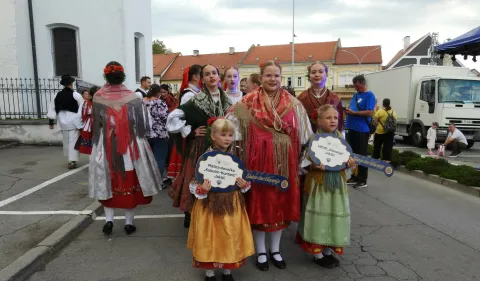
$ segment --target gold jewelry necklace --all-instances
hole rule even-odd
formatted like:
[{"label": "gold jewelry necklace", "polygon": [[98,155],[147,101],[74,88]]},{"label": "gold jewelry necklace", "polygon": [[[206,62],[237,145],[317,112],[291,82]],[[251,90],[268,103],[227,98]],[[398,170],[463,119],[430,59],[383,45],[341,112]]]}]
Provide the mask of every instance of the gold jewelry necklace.
[{"label": "gold jewelry necklace", "polygon": [[321,94],[319,95],[316,94],[314,89],[313,88],[311,92],[314,97],[318,99],[322,98],[326,92],[326,91],[327,90],[325,86],[322,90]]},{"label": "gold jewelry necklace", "polygon": [[274,114],[274,129],[279,132],[280,132],[283,126],[282,120],[277,111],[276,112],[276,107],[279,103],[280,99],[280,92],[278,91],[271,95],[267,93],[268,98],[269,97],[271,105],[273,116]]}]

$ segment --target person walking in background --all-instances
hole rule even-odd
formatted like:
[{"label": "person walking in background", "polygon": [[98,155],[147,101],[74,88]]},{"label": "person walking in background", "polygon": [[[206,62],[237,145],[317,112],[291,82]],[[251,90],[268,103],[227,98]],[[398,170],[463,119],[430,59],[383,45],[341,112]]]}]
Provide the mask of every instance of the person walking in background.
[{"label": "person walking in background", "polygon": [[77,166],[77,162],[79,158],[79,152],[75,148],[75,146],[79,136],[79,130],[82,126],[81,118],[79,108],[84,100],[82,96],[73,89],[74,78],[69,75],[62,75],[60,83],[65,88],[56,94],[49,107],[47,117],[49,120],[49,125],[50,129],[54,129],[54,120],[57,119],[57,125],[63,136],[63,147],[64,155],[68,157],[68,169],[75,169]]},{"label": "person walking in background", "polygon": [[125,231],[128,236],[137,230],[133,223],[135,210],[138,205],[145,205],[151,203],[153,195],[157,194],[162,185],[160,172],[146,137],[149,127],[149,121],[148,112],[142,100],[122,84],[126,77],[123,66],[119,62],[111,61],[104,69],[104,74],[107,84],[96,93],[93,100],[94,125],[93,130],[93,146],[89,164],[89,196],[99,201],[104,207],[106,222],[103,228],[103,233],[107,235],[111,234],[113,229],[114,212],[116,208],[125,209]]},{"label": "person walking in background", "polygon": [[179,105],[179,103],[171,91],[171,89],[169,85],[165,84],[162,84],[158,87],[160,87],[160,98],[166,103],[168,107],[168,111],[171,112],[176,109]]},{"label": "person walking in background", "polygon": [[[391,119],[393,118],[396,124],[397,116],[393,110],[390,105],[390,99],[387,98],[383,100],[383,108],[376,111],[374,118],[377,125],[374,137],[374,145],[373,158],[380,159],[380,155],[382,155],[382,160],[389,162],[392,160],[393,141],[394,137],[394,130],[392,133],[391,124]],[[382,153],[379,152],[382,151]]]},{"label": "person walking in background", "polygon": [[437,131],[438,126],[439,126],[437,122],[433,122],[431,127],[428,129],[427,134],[427,141],[428,155],[435,155],[432,150],[433,149],[435,148]]},{"label": "person walking in background", "polygon": [[[372,92],[367,90],[366,81],[363,75],[359,75],[354,77],[352,81],[356,91],[351,100],[349,106],[349,108],[344,111],[347,115],[346,122],[347,136],[347,141],[350,145],[354,153],[366,156],[368,152],[368,142],[370,134],[370,124],[375,106],[375,96]],[[357,174],[352,176],[347,182],[349,184],[354,185],[354,188],[360,188],[367,187],[368,172],[368,168],[363,166],[358,166]]]},{"label": "person walking in background", "polygon": [[148,141],[151,147],[161,174],[163,177],[165,170],[165,164],[168,152],[169,137],[166,125],[168,113],[169,113],[167,105],[164,100],[160,98],[162,88],[157,84],[153,84],[147,94],[143,101],[150,114],[151,120],[150,125],[150,129],[147,134]]}]

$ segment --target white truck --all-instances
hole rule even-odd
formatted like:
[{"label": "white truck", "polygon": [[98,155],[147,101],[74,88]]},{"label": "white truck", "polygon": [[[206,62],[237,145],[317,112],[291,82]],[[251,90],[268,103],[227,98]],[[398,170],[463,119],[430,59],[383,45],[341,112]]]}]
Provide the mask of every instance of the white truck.
[{"label": "white truck", "polygon": [[439,126],[437,130],[437,142],[443,142],[447,136],[449,123],[454,123],[459,130],[464,134],[468,142],[468,148],[472,147],[475,142],[480,142],[480,78],[473,76],[468,68],[460,67],[433,66],[425,65],[409,65],[365,75],[367,86],[376,96],[380,107],[384,98],[389,98],[398,118],[396,134],[402,136],[405,140],[410,141],[417,147],[425,147],[427,130],[431,127],[432,122],[438,122]]}]

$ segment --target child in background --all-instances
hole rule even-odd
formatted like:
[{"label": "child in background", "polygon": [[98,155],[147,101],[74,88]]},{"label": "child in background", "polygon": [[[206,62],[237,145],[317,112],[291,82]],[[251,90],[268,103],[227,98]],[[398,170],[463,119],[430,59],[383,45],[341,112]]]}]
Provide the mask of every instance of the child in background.
[{"label": "child in background", "polygon": [[[296,238],[297,242],[304,251],[314,256],[314,262],[320,266],[326,268],[332,268],[340,266],[339,260],[333,256],[333,252],[339,254],[343,254],[343,248],[349,245],[350,241],[350,210],[347,185],[346,180],[349,169],[355,165],[354,159],[350,157],[344,169],[340,171],[326,171],[324,165],[316,166],[312,164],[305,180],[300,221]],[[338,124],[338,112],[333,106],[327,104],[318,108],[317,113],[318,133],[326,133],[333,134],[339,138],[343,138],[342,134],[337,130]]]},{"label": "child in background", "polygon": [[427,142],[428,154],[430,155],[434,155],[433,151],[431,150],[435,148],[435,144],[437,131],[436,131],[439,125],[437,122],[433,122],[431,127],[428,129],[427,136]]},{"label": "child in background", "polygon": [[[190,190],[196,198],[191,214],[191,221],[187,244],[187,248],[192,250],[194,267],[206,270],[205,281],[215,281],[214,269],[223,269],[222,281],[234,281],[230,271],[245,265],[245,259],[255,253],[252,232],[242,193],[247,192],[250,188],[250,183],[241,178],[237,178],[237,189],[229,192],[216,192],[210,191],[211,183],[208,179],[199,184],[195,179],[190,185]],[[232,143],[235,130],[234,124],[226,119],[218,119],[211,124],[211,138],[214,145],[206,151],[208,152],[216,150],[226,152]]]}]

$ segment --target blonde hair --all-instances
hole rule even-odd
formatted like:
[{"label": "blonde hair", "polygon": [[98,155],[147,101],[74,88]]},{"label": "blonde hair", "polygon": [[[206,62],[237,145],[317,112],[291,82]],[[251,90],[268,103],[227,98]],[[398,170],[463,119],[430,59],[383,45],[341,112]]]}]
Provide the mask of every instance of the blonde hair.
[{"label": "blonde hair", "polygon": [[320,106],[317,110],[317,118],[318,120],[322,119],[323,115],[324,114],[328,111],[330,110],[334,110],[337,114],[338,116],[338,112],[337,109],[333,106],[329,104],[327,104]]},{"label": "blonde hair", "polygon": [[234,134],[235,132],[235,128],[234,124],[230,120],[224,119],[217,119],[211,126],[211,133],[212,135],[218,133],[216,132],[225,133],[230,133]]},{"label": "blonde hair", "polygon": [[311,64],[311,65],[307,67],[308,77],[307,77],[309,82],[310,80],[311,68],[315,65],[317,65],[318,64],[323,66],[324,68],[325,73],[328,77],[328,70],[329,70],[327,65],[324,63],[320,61],[316,61]]},{"label": "blonde hair", "polygon": [[282,72],[282,68],[280,64],[278,62],[270,60],[271,61],[264,62],[266,63],[262,63],[258,66],[260,66],[260,74],[263,75],[265,69],[270,66],[275,66],[279,68],[280,72]]}]

